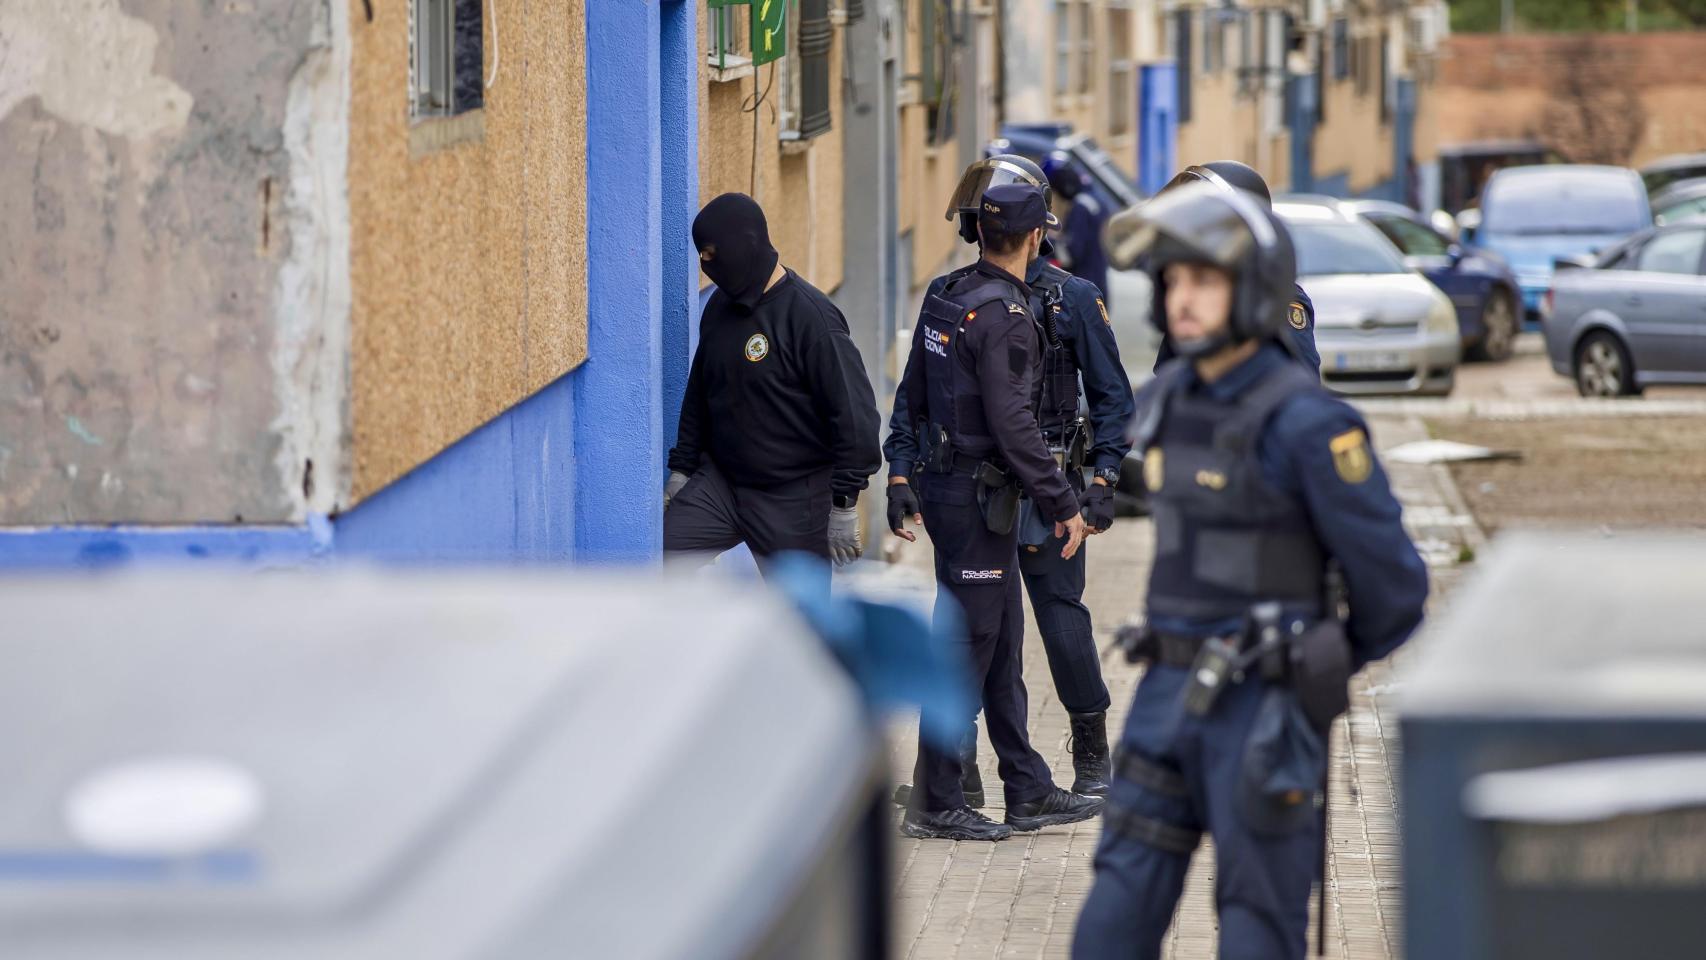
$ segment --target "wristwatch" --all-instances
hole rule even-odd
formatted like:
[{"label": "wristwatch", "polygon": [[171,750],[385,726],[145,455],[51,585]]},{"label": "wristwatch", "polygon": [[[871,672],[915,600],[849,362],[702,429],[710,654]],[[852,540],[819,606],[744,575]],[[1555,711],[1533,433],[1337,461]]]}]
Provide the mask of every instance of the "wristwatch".
[{"label": "wristwatch", "polygon": [[1105,467],[1099,469],[1094,472],[1094,476],[1101,479],[1110,487],[1117,487],[1120,475],[1120,470],[1116,467]]},{"label": "wristwatch", "polygon": [[844,494],[832,495],[832,503],[834,507],[841,509],[849,509],[855,506],[856,502],[856,497]]}]

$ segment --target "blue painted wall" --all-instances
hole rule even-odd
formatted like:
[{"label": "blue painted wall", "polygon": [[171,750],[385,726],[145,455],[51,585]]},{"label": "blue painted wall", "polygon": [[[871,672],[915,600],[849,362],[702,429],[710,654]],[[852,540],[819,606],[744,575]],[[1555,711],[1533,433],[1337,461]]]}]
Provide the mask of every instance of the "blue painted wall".
[{"label": "blue painted wall", "polygon": [[298,565],[340,556],[403,563],[648,563],[661,554],[661,486],[696,334],[700,302],[690,223],[698,208],[697,7],[686,0],[587,3],[588,159],[588,361],[337,518],[317,518],[303,527],[146,527],[0,528],[0,570],[101,566],[125,563],[209,560]]}]

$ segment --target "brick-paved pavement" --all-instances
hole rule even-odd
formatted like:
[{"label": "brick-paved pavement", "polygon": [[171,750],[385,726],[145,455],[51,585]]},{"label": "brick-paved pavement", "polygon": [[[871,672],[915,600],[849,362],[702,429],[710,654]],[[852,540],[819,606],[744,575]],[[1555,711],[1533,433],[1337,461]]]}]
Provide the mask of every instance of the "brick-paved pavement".
[{"label": "brick-paved pavement", "polygon": [[[896,840],[896,956],[921,959],[1066,957],[1079,907],[1091,883],[1091,861],[1101,826],[1099,820],[1022,835],[998,844]],[[1350,715],[1335,725],[1331,793],[1328,956],[1372,960],[1398,956],[1401,937],[1398,816],[1395,808],[1396,722],[1382,695],[1393,686],[1393,662],[1372,665],[1356,681]],[[1458,578],[1457,562],[1464,547],[1478,551],[1481,537],[1443,467],[1390,465],[1393,484],[1406,508],[1406,523],[1434,570],[1436,607]],[[1090,540],[1087,598],[1101,639],[1140,605],[1151,549],[1150,523],[1123,518],[1109,533]],[[1072,780],[1066,717],[1055,696],[1034,624],[1028,621],[1025,656],[1032,739],[1064,786]],[[1164,956],[1181,959],[1214,957],[1217,929],[1213,911],[1213,852],[1206,841],[1192,866]],[[1104,667],[1114,704],[1109,731],[1117,739],[1139,671],[1115,659]],[[916,724],[896,723],[890,736],[892,770],[899,781],[910,780]],[[1426,436],[1419,420],[1381,417],[1371,426],[1381,449]],[[985,813],[1002,819],[994,756],[983,736],[979,754],[991,803]],[[902,561],[928,575],[931,551],[923,539],[902,549]],[[1409,648],[1394,657],[1400,670]]]}]

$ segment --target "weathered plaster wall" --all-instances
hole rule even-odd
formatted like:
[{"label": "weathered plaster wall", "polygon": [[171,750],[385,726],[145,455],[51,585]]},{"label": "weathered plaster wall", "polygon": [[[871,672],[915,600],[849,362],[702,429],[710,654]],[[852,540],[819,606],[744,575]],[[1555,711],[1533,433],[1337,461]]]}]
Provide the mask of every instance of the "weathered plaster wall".
[{"label": "weathered plaster wall", "polygon": [[480,124],[479,135],[438,149],[412,145],[408,112],[408,4],[373,2],[371,22],[361,0],[347,0],[353,43],[349,161],[352,285],[352,502],[369,495],[576,366],[587,358],[586,147],[585,14],[581,0],[487,5],[485,60],[488,79],[496,70],[481,112],[416,126]]},{"label": "weathered plaster wall", "polygon": [[[0,524],[248,522],[301,521],[334,484],[305,495],[303,470],[312,458],[321,474],[338,475],[339,433],[313,421],[341,411],[337,332],[316,326],[337,308],[336,263],[320,267],[318,281],[290,271],[307,252],[334,257],[343,212],[336,149],[305,170],[302,148],[326,145],[308,115],[340,97],[346,69],[334,40],[336,13],[327,2],[187,4],[173,0],[6,0],[0,4]],[[288,331],[277,326],[286,306],[302,307]]]}]

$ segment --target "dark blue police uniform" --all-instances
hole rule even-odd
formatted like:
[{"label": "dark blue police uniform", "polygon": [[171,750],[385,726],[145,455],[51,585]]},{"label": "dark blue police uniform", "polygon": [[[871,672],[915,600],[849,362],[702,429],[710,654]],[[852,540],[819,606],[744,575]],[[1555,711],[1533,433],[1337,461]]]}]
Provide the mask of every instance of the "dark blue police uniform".
[{"label": "dark blue police uniform", "polygon": [[[984,513],[994,490],[977,476],[986,463],[1007,473],[1039,502],[1052,520],[1064,520],[1078,512],[1078,501],[1047,449],[1029,404],[1030,388],[1040,362],[1037,327],[1026,304],[1031,293],[1025,283],[983,260],[926,296],[896,404],[926,426],[926,438],[947,448],[923,452],[934,460],[915,473],[925,524],[933,545],[938,583],[961,605],[965,615],[974,680],[979,685],[990,738],[998,757],[1008,807],[1031,803],[1055,788],[1045,760],[1030,746],[1027,730],[1027,698],[1022,676],[1023,623],[1014,532],[992,531]],[[963,807],[958,756],[937,750],[921,739],[914,804],[926,812]]]},{"label": "dark blue police uniform", "polygon": [[[1293,357],[1307,369],[1319,376],[1320,356],[1315,341],[1315,315],[1312,301],[1301,286],[1297,284],[1292,301],[1286,305],[1287,333]],[[1154,368],[1157,372],[1166,363],[1175,357],[1175,353],[1169,340],[1164,339],[1158,351]]]},{"label": "dark blue police uniform", "polygon": [[[1118,472],[1130,447],[1125,428],[1132,416],[1133,399],[1101,293],[1092,284],[1038,258],[1028,269],[1029,305],[1043,328],[1042,372],[1034,394],[1037,416],[1051,450],[1063,451],[1078,415],[1080,395],[1086,400],[1093,440],[1085,453],[1084,466],[1094,472]],[[1021,548],[1018,563],[1044,644],[1057,694],[1069,713],[1089,714],[1107,711],[1111,701],[1102,675],[1089,612],[1083,601],[1087,541],[1071,559],[1061,559],[1062,539],[1052,537],[1052,523],[1048,541]],[[920,455],[916,430],[904,390],[897,393],[884,450],[892,476],[912,476]],[[938,295],[948,283],[958,282],[977,270],[974,264],[932,281],[926,295]],[[1073,471],[1066,476],[1082,493],[1083,474]]]},{"label": "dark blue police uniform", "polygon": [[[1293,683],[1252,667],[1226,685],[1204,714],[1185,707],[1205,640],[1245,633],[1254,603],[1278,602],[1280,628],[1304,634],[1333,614],[1325,570],[1341,568],[1349,607],[1343,627],[1352,670],[1392,652],[1420,623],[1427,591],[1426,569],[1400,523],[1400,508],[1371,449],[1365,421],[1301,370],[1277,342],[1264,342],[1256,354],[1211,384],[1202,382],[1185,360],[1167,366],[1138,396],[1139,437],[1156,521],[1157,553],[1147,597],[1148,627],[1158,650],[1135,695],[1122,740],[1095,865],[1096,877],[1078,924],[1073,957],[1157,957],[1201,833],[1214,835],[1221,957],[1300,958],[1306,953],[1307,900],[1320,855],[1321,823],[1312,800],[1325,775],[1324,723],[1292,723]],[[1265,768],[1253,747],[1284,742],[1292,747],[1280,769]]]}]

